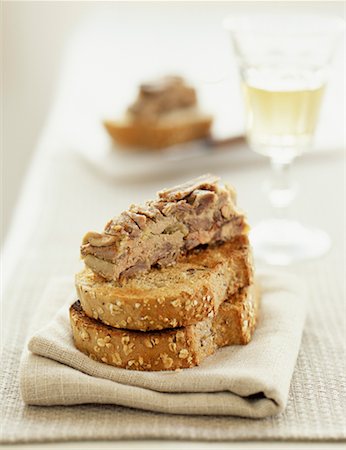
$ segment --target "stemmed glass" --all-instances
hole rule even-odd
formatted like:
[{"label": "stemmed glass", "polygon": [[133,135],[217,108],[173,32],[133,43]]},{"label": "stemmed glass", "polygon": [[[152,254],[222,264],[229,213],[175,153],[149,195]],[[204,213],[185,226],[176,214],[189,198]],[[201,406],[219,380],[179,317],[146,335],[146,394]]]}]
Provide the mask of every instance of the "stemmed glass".
[{"label": "stemmed glass", "polygon": [[330,238],[323,230],[304,226],[296,220],[288,219],[286,210],[296,195],[297,188],[291,181],[289,174],[292,163],[296,157],[310,148],[327,79],[328,69],[339,37],[344,28],[344,21],[340,18],[305,16],[256,15],[247,17],[233,17],[225,20],[225,27],[230,31],[239,67],[246,106],[246,132],[249,145],[256,152],[269,157],[272,169],[272,177],[268,190],[268,195],[273,211],[273,217],[262,221],[253,228],[250,235],[256,257],[270,264],[286,265],[296,261],[320,256],[330,248]]}]

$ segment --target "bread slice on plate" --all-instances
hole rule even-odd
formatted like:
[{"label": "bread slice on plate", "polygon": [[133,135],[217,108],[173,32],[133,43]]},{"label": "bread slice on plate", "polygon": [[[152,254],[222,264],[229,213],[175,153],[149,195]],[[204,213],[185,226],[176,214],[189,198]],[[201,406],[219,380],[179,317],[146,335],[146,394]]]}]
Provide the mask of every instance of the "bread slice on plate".
[{"label": "bread slice on plate", "polygon": [[128,109],[123,120],[107,120],[103,122],[107,131],[120,150],[129,151],[144,149],[156,150],[193,140],[208,137],[212,123],[212,116],[204,113],[199,110],[196,90],[182,78],[178,76],[166,76],[162,78],[141,84],[135,101]]},{"label": "bread slice on plate", "polygon": [[87,316],[83,311],[79,302],[74,303],[70,308],[70,318],[74,340],[76,348],[94,360],[122,368],[145,371],[175,370],[199,365],[206,357],[214,353],[218,347],[236,344],[246,344],[251,340],[256,324],[259,299],[258,289],[252,286],[240,289],[237,293],[230,296],[221,306],[215,318],[209,318],[190,326],[160,331],[143,332],[120,329],[115,329]]},{"label": "bread slice on plate", "polygon": [[155,150],[159,150],[179,144],[199,139],[206,138],[210,135],[210,131],[213,119],[212,116],[206,114],[195,108],[185,108],[181,110],[175,110],[174,113],[169,113],[162,115],[160,119],[155,122],[136,122],[127,118],[119,121],[113,120],[105,120],[103,123],[108,133],[117,145],[117,149],[125,151],[137,151],[141,148]]},{"label": "bread slice on plate", "polygon": [[119,282],[106,280],[87,268],[76,275],[75,283],[78,297],[85,314],[113,327],[145,331],[187,326],[215,315],[222,302],[230,295],[251,284],[253,276],[253,270],[251,250],[247,236],[239,236],[233,240],[220,245],[193,251],[186,256],[181,257],[175,265],[161,269],[156,268],[147,273],[139,272],[131,278]]}]

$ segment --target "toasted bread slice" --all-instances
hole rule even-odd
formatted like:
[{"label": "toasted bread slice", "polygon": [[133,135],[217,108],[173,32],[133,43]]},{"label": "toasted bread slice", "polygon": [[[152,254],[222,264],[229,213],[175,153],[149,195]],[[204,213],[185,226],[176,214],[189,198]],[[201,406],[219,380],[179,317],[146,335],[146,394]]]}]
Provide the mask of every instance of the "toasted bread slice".
[{"label": "toasted bread slice", "polygon": [[160,331],[143,332],[120,329],[115,329],[87,316],[83,311],[79,302],[74,303],[70,309],[70,318],[75,346],[92,359],[118,367],[134,370],[148,371],[175,370],[183,368],[188,368],[198,365],[209,355],[213,354],[218,347],[236,344],[246,344],[251,340],[256,324],[259,296],[258,290],[252,286],[240,289],[238,293],[231,295],[221,306],[215,319],[209,318],[196,324],[185,327]]},{"label": "toasted bread slice", "polygon": [[120,150],[126,151],[146,149],[159,150],[175,145],[193,140],[205,138],[210,135],[210,129],[213,121],[212,116],[201,113],[195,108],[182,108],[173,111],[173,113],[163,114],[160,119],[154,122],[146,121],[135,121],[127,119],[121,121],[108,120],[104,121],[105,128],[112,139],[118,145]]},{"label": "toasted bread slice", "polygon": [[151,330],[159,330],[190,325],[215,315],[221,303],[230,295],[234,294],[239,288],[248,286],[252,283],[253,272],[251,251],[247,236],[241,236],[231,241],[223,244],[192,252],[179,260],[174,266],[154,269],[147,273],[139,272],[133,277],[121,282],[107,281],[87,268],[76,275],[75,283],[78,296],[85,314],[113,327],[144,331]]}]

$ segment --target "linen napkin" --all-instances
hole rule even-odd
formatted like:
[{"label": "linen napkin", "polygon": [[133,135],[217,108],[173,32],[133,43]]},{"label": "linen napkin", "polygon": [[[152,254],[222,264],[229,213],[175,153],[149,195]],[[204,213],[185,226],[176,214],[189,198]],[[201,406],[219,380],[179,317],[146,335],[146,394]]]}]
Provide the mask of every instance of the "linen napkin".
[{"label": "linen napkin", "polygon": [[294,275],[269,271],[260,273],[258,277],[262,292],[258,324],[252,341],[247,346],[231,346],[220,349],[198,367],[177,372],[137,372],[114,367],[92,360],[74,347],[70,328],[66,298],[70,297],[70,304],[76,300],[71,295],[71,284],[57,279],[49,285],[43,297],[39,311],[41,316],[49,315],[53,309],[65,302],[63,306],[52,320],[33,334],[28,343],[29,351],[25,350],[21,359],[20,380],[22,397],[25,403],[32,405],[67,405],[93,403],[112,404],[171,414],[206,415],[233,415],[245,417],[258,418],[274,415],[284,410],[287,402],[290,383],[299,349],[306,312],[307,295],[305,284]]}]

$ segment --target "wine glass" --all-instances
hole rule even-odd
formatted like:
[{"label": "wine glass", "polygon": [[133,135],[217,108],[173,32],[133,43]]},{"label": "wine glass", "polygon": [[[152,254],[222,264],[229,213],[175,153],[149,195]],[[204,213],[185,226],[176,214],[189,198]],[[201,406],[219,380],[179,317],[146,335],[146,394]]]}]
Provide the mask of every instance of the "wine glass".
[{"label": "wine glass", "polygon": [[293,160],[311,147],[330,64],[338,40],[344,28],[344,22],[341,18],[308,16],[253,15],[248,17],[233,17],[225,20],[225,27],[230,31],[239,67],[246,108],[246,132],[249,145],[256,152],[269,157],[272,169],[272,178],[267,192],[273,211],[273,217],[260,222],[251,230],[250,237],[256,257],[274,265],[286,265],[296,261],[317,257],[327,252],[331,244],[330,238],[325,231],[302,225],[298,220],[287,219],[287,209],[296,195],[296,186],[291,182],[289,174]]}]

